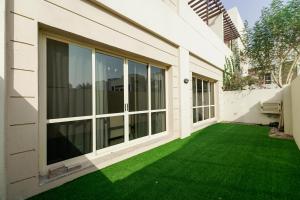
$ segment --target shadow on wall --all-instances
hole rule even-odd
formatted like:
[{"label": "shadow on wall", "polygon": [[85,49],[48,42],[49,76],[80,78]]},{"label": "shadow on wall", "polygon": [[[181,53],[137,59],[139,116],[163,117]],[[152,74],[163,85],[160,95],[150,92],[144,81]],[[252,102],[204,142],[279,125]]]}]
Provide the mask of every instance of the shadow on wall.
[{"label": "shadow on wall", "polygon": [[221,105],[222,113],[222,120],[225,121],[239,122],[243,123],[264,124],[268,124],[271,122],[275,122],[279,121],[279,115],[265,114],[261,112],[261,103],[268,102],[282,102],[283,98],[283,89],[256,89],[254,90],[230,91],[223,92],[223,105]]}]

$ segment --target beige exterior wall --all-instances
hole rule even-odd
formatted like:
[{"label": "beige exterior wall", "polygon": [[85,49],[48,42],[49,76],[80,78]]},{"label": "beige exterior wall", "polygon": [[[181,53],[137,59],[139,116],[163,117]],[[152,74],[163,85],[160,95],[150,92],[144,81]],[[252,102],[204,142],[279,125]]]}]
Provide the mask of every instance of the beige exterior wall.
[{"label": "beige exterior wall", "polygon": [[5,64],[5,13],[5,5],[6,1],[1,1],[0,4],[0,199],[5,199],[6,195],[6,182],[5,177],[6,179],[5,166],[5,137],[4,133],[5,129],[5,120],[4,122],[5,116]]},{"label": "beige exterior wall", "polygon": [[293,81],[291,85],[291,91],[292,113],[291,111],[292,119],[292,132],[295,140],[300,150],[300,122],[299,124],[300,116],[300,92],[299,94],[300,88],[300,77],[299,77]]},{"label": "beige exterior wall", "polygon": [[283,89],[283,103],[284,121],[284,132],[287,134],[293,135],[293,124],[292,109],[291,86],[291,85],[287,86]]},{"label": "beige exterior wall", "polygon": [[[175,138],[184,137],[189,134],[189,130],[197,130],[202,127],[183,126],[184,112],[191,117],[192,110],[190,106],[182,108],[191,98],[187,99],[186,93],[191,96],[191,83],[185,86],[182,79],[187,78],[191,79],[192,72],[217,80],[221,80],[225,55],[232,53],[193,11],[192,13],[186,2],[171,0],[176,6],[178,13],[171,9],[169,4],[161,0],[145,1],[132,0],[128,1],[108,0],[91,1],[57,0],[10,0],[6,14],[9,23],[6,28],[7,36],[7,61],[6,68],[7,74],[6,117],[6,150],[7,180],[6,180],[8,199],[22,199],[57,186],[87,173],[109,165],[167,142]],[[39,61],[39,37],[42,32],[60,37],[131,58],[159,64],[167,67],[168,101],[168,134],[159,137],[147,138],[133,145],[113,150],[107,154],[90,157],[86,157],[80,161],[84,167],[76,173],[69,174],[56,180],[47,180],[41,179],[40,152],[39,139],[43,133],[38,128],[40,124],[38,119],[41,112],[39,102],[39,76],[38,72],[41,65]],[[156,12],[149,12],[149,10],[156,10]],[[195,56],[190,56],[191,52]]]},{"label": "beige exterior wall", "polygon": [[221,41],[224,41],[224,29],[223,14],[219,14],[221,15],[217,15],[217,16],[210,19],[209,18],[208,24],[211,29],[217,34]]},{"label": "beige exterior wall", "polygon": [[[237,8],[238,7],[234,7],[230,9],[227,12],[231,19],[233,23],[237,29],[240,34],[244,34],[243,33],[245,29],[244,23],[241,17]],[[244,46],[240,38],[238,38],[237,41],[238,46],[240,49],[244,49]]]},{"label": "beige exterior wall", "polygon": [[180,0],[161,0],[164,2],[174,11],[177,12],[178,10],[178,1]]}]

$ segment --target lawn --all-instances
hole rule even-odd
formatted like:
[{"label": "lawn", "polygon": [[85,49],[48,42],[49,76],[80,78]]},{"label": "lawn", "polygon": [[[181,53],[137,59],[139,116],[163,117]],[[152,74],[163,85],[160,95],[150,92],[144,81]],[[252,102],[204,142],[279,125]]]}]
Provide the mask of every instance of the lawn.
[{"label": "lawn", "polygon": [[62,186],[31,198],[33,200],[47,199],[84,200],[101,200],[112,199],[121,200],[126,199],[131,200],[135,199],[146,200],[158,199],[163,200],[201,199],[232,200],[260,199],[264,200],[271,199],[300,199],[300,152],[293,141],[273,139],[268,137],[269,128],[261,126],[233,124],[215,124],[194,134],[189,138],[182,140],[178,139],[169,143],[106,168],[79,178]]}]

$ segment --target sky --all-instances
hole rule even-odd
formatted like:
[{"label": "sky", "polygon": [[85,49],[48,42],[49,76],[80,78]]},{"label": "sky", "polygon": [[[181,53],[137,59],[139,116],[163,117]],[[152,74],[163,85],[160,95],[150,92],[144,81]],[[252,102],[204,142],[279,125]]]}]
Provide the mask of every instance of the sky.
[{"label": "sky", "polygon": [[254,24],[259,18],[260,17],[262,8],[265,7],[269,6],[272,0],[221,0],[223,4],[227,10],[231,8],[236,6],[237,7],[239,11],[243,21],[247,20],[249,24],[250,27],[253,27]]}]

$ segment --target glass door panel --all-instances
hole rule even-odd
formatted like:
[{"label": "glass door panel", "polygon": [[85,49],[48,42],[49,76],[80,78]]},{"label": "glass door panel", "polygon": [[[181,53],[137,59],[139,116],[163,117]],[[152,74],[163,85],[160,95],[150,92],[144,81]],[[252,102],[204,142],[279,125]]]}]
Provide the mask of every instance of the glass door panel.
[{"label": "glass door panel", "polygon": [[153,67],[152,65],[151,70],[151,108],[152,110],[159,109],[164,109],[166,108],[165,91],[165,70],[157,67]]},{"label": "glass door panel", "polygon": [[73,117],[88,116],[92,114],[92,51],[89,49],[80,47],[76,45],[69,44],[50,39],[47,39],[47,119],[52,119]]},{"label": "glass door panel", "polygon": [[148,113],[143,113],[145,114],[133,114],[129,116],[129,140],[131,140],[143,137],[148,135]]},{"label": "glass door panel", "polygon": [[145,64],[139,63],[132,61],[128,60],[128,87],[129,107],[129,112],[149,110],[148,109],[148,66]]},{"label": "glass door panel", "polygon": [[151,114],[151,134],[155,134],[160,133],[166,131],[166,113],[164,112],[156,112]]},{"label": "glass door panel", "polygon": [[97,150],[100,149],[118,144],[123,143],[124,141],[124,117],[122,116],[118,116],[114,117],[110,117],[100,118],[96,120],[96,135],[97,141],[96,139]]},{"label": "glass door panel", "polygon": [[107,55],[99,53],[96,53],[96,67],[95,71],[96,71],[96,115],[102,114],[119,113],[124,112],[124,69],[123,71],[124,60],[120,58]]}]

